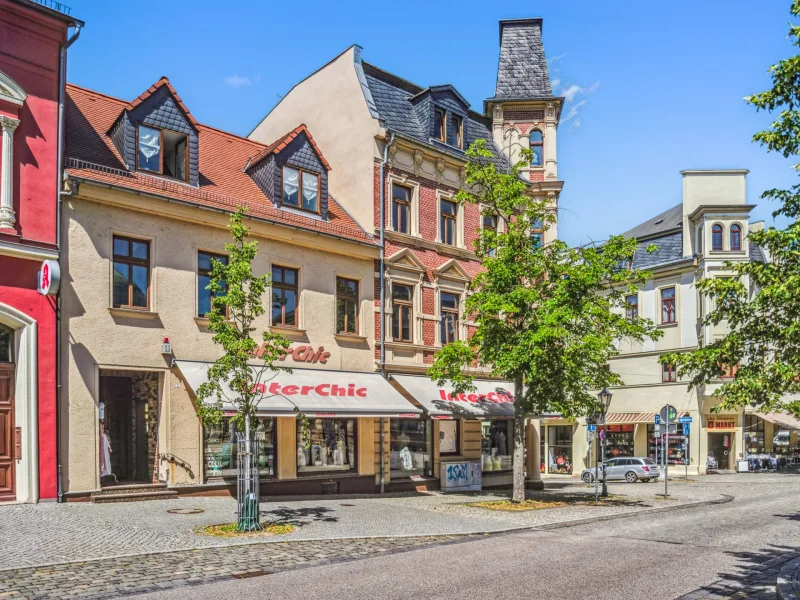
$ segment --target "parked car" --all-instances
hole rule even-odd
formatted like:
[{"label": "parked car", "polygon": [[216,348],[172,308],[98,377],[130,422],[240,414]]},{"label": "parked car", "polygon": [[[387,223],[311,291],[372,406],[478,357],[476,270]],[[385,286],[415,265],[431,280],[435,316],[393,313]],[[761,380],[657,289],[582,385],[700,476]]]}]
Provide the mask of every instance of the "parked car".
[{"label": "parked car", "polygon": [[[657,479],[660,475],[660,470],[659,466],[653,459],[646,457],[635,457],[629,458],[613,458],[605,461],[606,467],[606,475],[608,481],[617,480],[624,480],[631,483],[635,482],[639,480],[646,482]],[[587,483],[593,483],[596,476],[596,468],[592,467],[584,470],[581,475],[581,479]],[[603,477],[602,468],[600,471],[599,480],[602,481]]]}]

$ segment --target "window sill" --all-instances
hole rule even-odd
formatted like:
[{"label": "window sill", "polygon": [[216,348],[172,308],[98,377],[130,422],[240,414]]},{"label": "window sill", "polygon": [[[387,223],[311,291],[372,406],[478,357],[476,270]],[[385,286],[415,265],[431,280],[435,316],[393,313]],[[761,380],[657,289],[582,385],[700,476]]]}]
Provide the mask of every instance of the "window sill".
[{"label": "window sill", "polygon": [[[200,317],[196,316],[195,315],[194,320],[199,326],[208,327],[210,323],[210,319],[206,317]],[[234,324],[234,321],[227,318],[225,322],[230,324]]]},{"label": "window sill", "polygon": [[366,336],[352,334],[338,333],[333,335],[337,341],[352,342],[366,342],[367,340]]},{"label": "window sill", "polygon": [[657,325],[657,328],[662,329],[677,327],[679,323],[677,322],[674,322],[670,323],[662,323]]},{"label": "window sill", "polygon": [[158,319],[159,317],[158,313],[146,310],[141,310],[125,308],[115,308],[113,307],[108,309],[112,316],[145,319]]},{"label": "window sill", "polygon": [[301,338],[306,336],[306,330],[298,328],[281,326],[270,326],[269,329],[270,333],[280,334],[285,336],[289,338]]}]

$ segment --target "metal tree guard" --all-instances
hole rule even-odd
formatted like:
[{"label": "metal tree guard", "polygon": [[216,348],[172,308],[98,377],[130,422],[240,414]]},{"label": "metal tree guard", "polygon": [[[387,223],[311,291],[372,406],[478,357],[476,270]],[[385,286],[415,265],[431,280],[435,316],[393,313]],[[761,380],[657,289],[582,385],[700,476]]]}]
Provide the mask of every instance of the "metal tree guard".
[{"label": "metal tree guard", "polygon": [[246,433],[237,432],[238,451],[237,456],[237,524],[239,529],[243,531],[253,531],[262,530],[259,515],[259,481],[258,452],[259,444],[263,436],[263,432],[255,432],[249,440]]}]

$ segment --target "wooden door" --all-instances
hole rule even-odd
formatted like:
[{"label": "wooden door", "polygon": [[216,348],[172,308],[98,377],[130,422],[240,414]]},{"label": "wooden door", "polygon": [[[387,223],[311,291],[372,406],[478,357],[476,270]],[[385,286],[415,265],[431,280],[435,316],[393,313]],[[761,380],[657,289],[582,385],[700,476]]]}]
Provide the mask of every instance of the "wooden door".
[{"label": "wooden door", "polygon": [[15,422],[14,411],[14,365],[0,364],[0,501],[16,500],[15,485],[14,427]]},{"label": "wooden door", "polygon": [[133,416],[132,411],[132,381],[130,377],[100,376],[100,399],[105,405],[105,429],[109,436],[111,455],[110,453],[111,471],[118,481],[128,480],[133,477],[133,467],[131,463],[132,450],[131,445]]}]

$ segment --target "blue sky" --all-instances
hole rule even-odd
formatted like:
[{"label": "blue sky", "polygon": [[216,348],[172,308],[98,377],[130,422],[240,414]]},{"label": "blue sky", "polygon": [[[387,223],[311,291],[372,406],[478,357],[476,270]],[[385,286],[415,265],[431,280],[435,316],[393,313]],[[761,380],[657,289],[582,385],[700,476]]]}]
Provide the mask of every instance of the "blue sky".
[{"label": "blue sky", "polygon": [[762,190],[796,182],[790,163],[750,142],[752,135],[770,122],[769,115],[755,113],[741,98],[769,87],[768,67],[795,50],[786,39],[789,0],[679,0],[661,3],[631,1],[496,3],[462,0],[455,11],[450,3],[414,0],[398,3],[305,0],[299,12],[297,2],[216,2],[209,0],[143,0],[122,3],[97,0],[68,0],[74,15],[86,21],[86,28],[70,52],[69,81],[130,100],[163,75],[167,75],[198,121],[245,136],[291,86],[355,42],[364,47],[364,59],[420,85],[453,83],[479,112],[484,98],[493,96],[499,49],[497,20],[538,16],[544,17],[544,41],[556,92],[570,96],[559,132],[559,177],[565,181],[559,236],[573,244],[622,232],[681,201],[681,170],[701,168],[748,168],[748,202],[759,204],[752,216],[771,222],[772,207],[758,200]]}]

